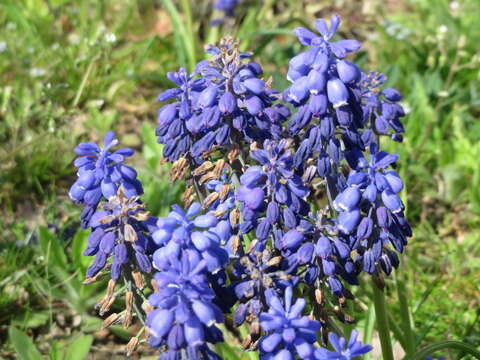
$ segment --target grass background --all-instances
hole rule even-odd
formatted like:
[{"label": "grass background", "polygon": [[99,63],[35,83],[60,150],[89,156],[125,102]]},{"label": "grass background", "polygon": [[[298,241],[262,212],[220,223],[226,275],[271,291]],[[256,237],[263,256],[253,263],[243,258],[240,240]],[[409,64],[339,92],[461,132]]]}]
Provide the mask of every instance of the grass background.
[{"label": "grass background", "polygon": [[[252,50],[280,90],[286,86],[285,76],[289,58],[302,49],[290,32],[296,25],[311,25],[316,17],[329,18],[334,11],[342,16],[341,36],[363,40],[364,46],[354,59],[366,70],[380,70],[389,76],[388,85],[401,89],[408,114],[404,121],[407,130],[404,143],[386,145],[400,155],[399,170],[406,184],[405,198],[414,232],[397,277],[391,280],[388,296],[391,319],[395,322],[400,318],[399,296],[407,299],[418,345],[449,339],[466,341],[475,346],[480,346],[480,121],[480,68],[478,15],[480,6],[479,0],[331,1],[243,0],[235,19],[227,19],[221,27],[211,27],[208,22],[221,14],[212,13],[210,1],[128,0],[1,0],[0,9],[0,234],[0,358],[38,359],[42,355],[51,359],[98,359],[123,358],[123,347],[132,334],[114,326],[112,331],[100,330],[101,320],[96,317],[92,304],[102,296],[103,284],[84,286],[81,282],[90,260],[81,256],[87,233],[78,230],[79,209],[69,202],[67,191],[75,176],[72,164],[74,145],[80,141],[101,139],[106,130],[115,129],[123,144],[137,149],[133,162],[145,186],[145,199],[154,214],[164,214],[178,198],[182,185],[169,185],[165,175],[169,169],[159,163],[161,152],[154,135],[158,93],[170,85],[164,74],[181,66],[189,68],[203,57],[202,45],[217,40],[220,34],[230,34],[241,38],[244,49]],[[358,327],[368,333],[370,312],[364,310],[358,317]],[[461,357],[457,352],[445,352],[438,354],[451,359]],[[141,346],[143,357],[154,356],[146,346]],[[401,292],[395,292],[395,280],[403,285]]]}]

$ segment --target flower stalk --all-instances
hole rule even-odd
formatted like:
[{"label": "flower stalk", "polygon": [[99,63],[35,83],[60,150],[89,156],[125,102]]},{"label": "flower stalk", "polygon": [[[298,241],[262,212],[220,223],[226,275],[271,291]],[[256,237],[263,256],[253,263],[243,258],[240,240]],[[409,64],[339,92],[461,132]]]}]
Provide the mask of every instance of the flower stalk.
[{"label": "flower stalk", "polygon": [[375,310],[377,326],[378,333],[380,340],[382,351],[382,355],[384,360],[395,360],[393,354],[393,350],[388,319],[386,303],[385,295],[383,289],[380,289],[374,277],[372,283],[373,295],[372,297],[373,301]]}]

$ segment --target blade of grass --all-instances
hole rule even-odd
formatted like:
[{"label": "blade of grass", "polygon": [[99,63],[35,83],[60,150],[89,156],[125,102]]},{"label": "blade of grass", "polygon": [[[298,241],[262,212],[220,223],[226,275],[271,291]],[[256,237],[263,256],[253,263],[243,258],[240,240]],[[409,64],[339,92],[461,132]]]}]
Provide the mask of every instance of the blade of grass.
[{"label": "blade of grass", "polygon": [[187,67],[189,71],[193,71],[195,67],[195,59],[194,48],[187,44],[189,40],[189,35],[181,19],[180,14],[174,4],[171,0],[162,0],[162,3],[167,11],[173,24],[175,41],[177,46],[177,51],[184,63],[183,65]]},{"label": "blade of grass", "polygon": [[403,331],[405,343],[405,347],[404,349],[408,355],[412,355],[415,351],[415,335],[412,328],[412,315],[408,304],[407,293],[407,289],[402,279],[400,279],[400,274],[397,272],[395,272],[395,280],[397,291],[398,299],[400,307],[400,313],[402,321],[401,326]]},{"label": "blade of grass", "polygon": [[185,39],[186,46],[189,56],[190,64],[191,68],[190,71],[194,69],[196,62],[196,53],[195,48],[196,38],[195,33],[193,27],[193,22],[191,8],[190,0],[182,0],[181,4],[185,19],[186,31],[187,35]]},{"label": "blade of grass", "polygon": [[476,350],[474,346],[458,341],[444,341],[426,346],[416,353],[411,357],[406,357],[405,360],[422,360],[432,355],[437,351],[447,349],[453,349],[462,351],[462,352],[470,354],[476,358],[480,360],[480,352]]}]

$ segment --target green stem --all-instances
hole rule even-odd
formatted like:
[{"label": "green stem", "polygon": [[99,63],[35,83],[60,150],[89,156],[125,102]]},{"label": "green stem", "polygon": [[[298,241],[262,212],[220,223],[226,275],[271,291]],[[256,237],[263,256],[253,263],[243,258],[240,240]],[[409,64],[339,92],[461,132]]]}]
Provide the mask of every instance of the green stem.
[{"label": "green stem", "polygon": [[374,281],[372,281],[373,295],[373,299],[375,310],[376,317],[377,321],[377,328],[380,340],[382,350],[383,360],[394,360],[392,345],[386,307],[385,296],[383,290],[379,289]]},{"label": "green stem", "polygon": [[412,328],[412,324],[411,313],[408,305],[407,294],[407,290],[404,282],[400,279],[400,275],[396,272],[395,277],[398,297],[399,301],[401,318],[402,319],[401,326],[403,331],[406,348],[404,349],[407,355],[412,355],[415,351],[415,343],[416,345],[415,335]]}]

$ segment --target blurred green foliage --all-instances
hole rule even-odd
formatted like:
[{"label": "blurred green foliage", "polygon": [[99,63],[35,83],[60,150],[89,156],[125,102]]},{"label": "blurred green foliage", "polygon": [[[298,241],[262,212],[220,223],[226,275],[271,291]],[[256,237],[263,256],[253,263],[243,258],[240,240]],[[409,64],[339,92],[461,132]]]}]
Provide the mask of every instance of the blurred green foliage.
[{"label": "blurred green foliage", "polygon": [[[479,1],[411,0],[402,2],[371,0],[362,2],[341,0],[302,2],[294,0],[266,1],[245,0],[235,19],[230,19],[220,28],[211,26],[209,1],[165,0],[110,1],[76,0],[4,0],[0,6],[0,189],[0,229],[4,235],[0,245],[0,338],[2,358],[38,359],[38,353],[49,354],[50,359],[82,359],[88,354],[71,348],[99,350],[95,346],[124,345],[130,334],[118,328],[106,341],[98,331],[101,324],[92,307],[101,295],[102,284],[85,286],[80,283],[90,259],[82,256],[87,232],[77,231],[79,210],[65,196],[74,177],[72,149],[79,140],[98,140],[107,130],[116,129],[123,143],[138,150],[133,162],[145,187],[144,199],[152,213],[163,216],[179,198],[183,185],[168,183],[168,166],[160,164],[161,150],[154,135],[155,95],[169,85],[164,73],[182,66],[193,69],[195,62],[203,58],[203,44],[215,42],[224,33],[239,37],[245,50],[252,50],[278,89],[287,87],[285,76],[288,60],[302,48],[291,34],[293,26],[311,26],[315,17],[328,17],[335,11],[343,16],[342,36],[364,39],[364,49],[356,57],[365,69],[380,69],[389,76],[389,85],[400,89],[405,96],[403,103],[408,111],[405,123],[407,131],[403,144],[388,144],[389,150],[400,153],[400,172],[406,184],[406,201],[415,236],[411,241],[397,278],[388,282],[391,318],[395,323],[402,318],[394,281],[402,283],[409,312],[414,321],[414,337],[418,345],[445,339],[464,340],[476,346],[480,345],[480,235],[477,230],[480,224],[480,102]],[[374,336],[374,313],[367,311],[358,317],[365,341],[370,342]],[[369,308],[368,291],[358,291],[357,312]],[[235,345],[218,348],[227,358],[244,358]],[[404,335],[402,325],[392,331],[401,343]],[[456,358],[455,353],[441,352],[449,358]]]}]

